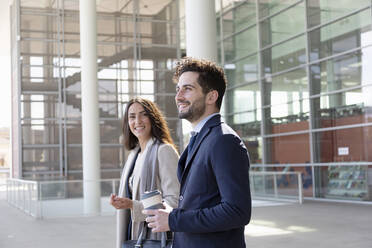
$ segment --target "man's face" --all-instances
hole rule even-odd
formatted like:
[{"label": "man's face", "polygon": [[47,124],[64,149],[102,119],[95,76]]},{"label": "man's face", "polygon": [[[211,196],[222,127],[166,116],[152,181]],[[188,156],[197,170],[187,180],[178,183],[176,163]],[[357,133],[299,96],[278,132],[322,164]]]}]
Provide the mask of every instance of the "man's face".
[{"label": "man's face", "polygon": [[192,123],[198,121],[205,111],[206,107],[205,101],[206,97],[203,92],[201,87],[197,81],[199,75],[195,72],[188,71],[183,73],[179,78],[178,85],[177,83],[176,90],[177,93],[175,98],[178,110],[178,115],[180,119],[186,119]]}]

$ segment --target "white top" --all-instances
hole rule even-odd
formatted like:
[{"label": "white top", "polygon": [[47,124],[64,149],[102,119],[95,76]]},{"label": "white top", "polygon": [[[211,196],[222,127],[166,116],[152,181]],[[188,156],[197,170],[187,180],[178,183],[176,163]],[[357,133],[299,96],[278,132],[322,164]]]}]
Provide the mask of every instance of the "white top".
[{"label": "white top", "polygon": [[143,161],[145,158],[148,150],[154,142],[154,138],[151,138],[147,143],[144,151],[141,151],[141,153],[139,153],[135,163],[132,175],[129,178],[129,189],[133,194],[133,184],[134,180],[138,180],[141,174],[143,163],[144,165]]}]

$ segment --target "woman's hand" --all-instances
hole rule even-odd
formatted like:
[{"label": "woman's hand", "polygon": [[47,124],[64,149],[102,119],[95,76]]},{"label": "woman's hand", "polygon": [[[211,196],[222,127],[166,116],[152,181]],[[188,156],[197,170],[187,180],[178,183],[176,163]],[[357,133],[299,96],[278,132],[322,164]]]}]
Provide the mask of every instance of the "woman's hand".
[{"label": "woman's hand", "polygon": [[131,199],[123,197],[123,198],[116,196],[118,195],[112,194],[111,193],[110,200],[110,204],[117,209],[132,209],[133,205],[133,203]]}]

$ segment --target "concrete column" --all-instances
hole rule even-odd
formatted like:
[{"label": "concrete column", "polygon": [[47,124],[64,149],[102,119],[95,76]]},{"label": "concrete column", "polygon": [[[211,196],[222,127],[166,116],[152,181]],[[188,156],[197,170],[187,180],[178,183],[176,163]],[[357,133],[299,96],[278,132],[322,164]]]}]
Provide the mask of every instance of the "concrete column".
[{"label": "concrete column", "polygon": [[84,191],[84,213],[88,215],[94,215],[100,213],[100,182],[97,181],[100,179],[100,137],[99,122],[98,99],[97,70],[97,58],[96,45],[97,41],[96,34],[96,0],[80,0],[79,4],[80,12],[80,40],[81,62],[81,82],[82,104],[82,123],[83,167]]},{"label": "concrete column", "polygon": [[216,30],[215,0],[185,0],[185,12],[186,34],[186,50],[187,56],[206,59],[217,62],[217,53]]}]

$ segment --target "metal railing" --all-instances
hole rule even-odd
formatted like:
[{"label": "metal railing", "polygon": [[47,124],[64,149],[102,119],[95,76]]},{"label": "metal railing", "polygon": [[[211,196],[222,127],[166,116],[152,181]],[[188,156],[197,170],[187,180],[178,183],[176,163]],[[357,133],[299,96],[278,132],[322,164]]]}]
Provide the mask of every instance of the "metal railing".
[{"label": "metal railing", "polygon": [[[47,181],[32,181],[17,179],[8,179],[6,184],[7,200],[9,204],[36,218],[48,218],[61,217],[84,216],[84,205],[83,190],[84,180]],[[101,194],[101,211],[97,215],[103,215],[114,214],[115,210],[109,203],[109,197],[111,193],[116,193],[119,187],[120,179],[104,179],[96,181],[100,184]]]},{"label": "metal railing", "polygon": [[281,200],[285,200],[298,201],[301,205],[303,202],[303,188],[302,181],[301,172],[268,172],[250,172],[250,181],[252,198],[274,199]]},{"label": "metal railing", "polygon": [[[84,216],[84,201],[83,192],[84,180],[46,181],[33,181],[17,179],[7,179],[6,188],[7,201],[11,205],[34,217],[39,218],[69,217],[74,216]],[[300,172],[252,172],[250,174],[251,193],[253,198],[269,199],[297,201],[303,203],[302,180]],[[95,181],[100,184],[101,194],[101,211],[97,215],[103,215],[114,214],[115,210],[109,203],[110,194],[118,192],[120,179],[104,179]]]}]

